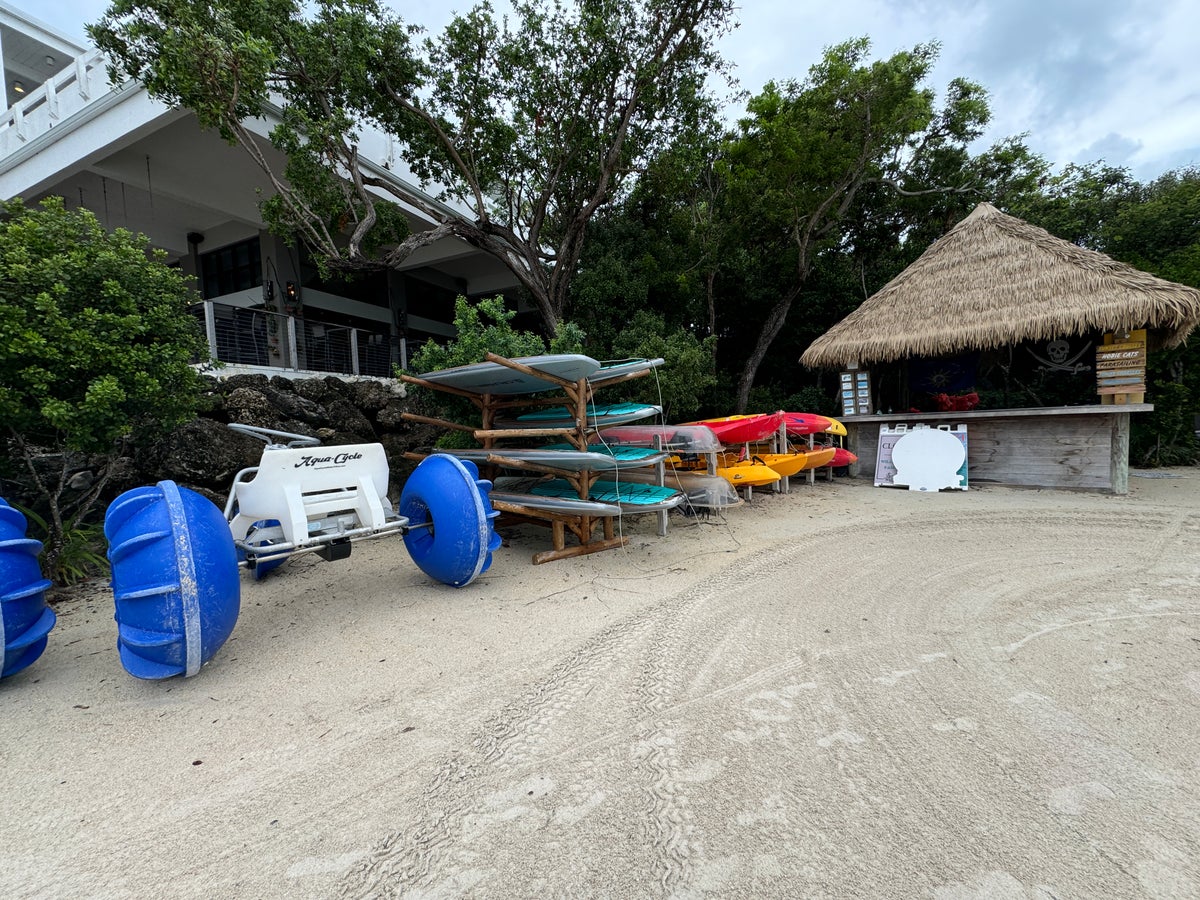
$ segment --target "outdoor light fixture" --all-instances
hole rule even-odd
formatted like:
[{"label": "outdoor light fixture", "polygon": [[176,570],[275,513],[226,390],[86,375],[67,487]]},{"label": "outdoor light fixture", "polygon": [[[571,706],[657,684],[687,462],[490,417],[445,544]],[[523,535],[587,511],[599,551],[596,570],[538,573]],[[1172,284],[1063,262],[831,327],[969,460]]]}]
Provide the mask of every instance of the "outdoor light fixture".
[{"label": "outdoor light fixture", "polygon": [[297,302],[299,295],[299,287],[295,281],[287,280],[285,286],[285,295],[288,303],[293,304]]},{"label": "outdoor light fixture", "polygon": [[25,94],[25,88],[23,82],[19,80],[15,80],[12,84],[12,88],[14,93],[21,94]]},{"label": "outdoor light fixture", "polygon": [[55,63],[55,57],[48,55],[45,58],[45,60],[47,67],[52,67]]}]

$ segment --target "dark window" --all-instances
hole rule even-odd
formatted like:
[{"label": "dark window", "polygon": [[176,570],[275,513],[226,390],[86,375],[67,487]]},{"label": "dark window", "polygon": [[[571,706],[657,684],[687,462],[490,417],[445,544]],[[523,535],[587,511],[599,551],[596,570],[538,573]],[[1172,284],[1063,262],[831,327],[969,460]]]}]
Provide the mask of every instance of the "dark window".
[{"label": "dark window", "polygon": [[210,299],[260,286],[262,282],[262,270],[259,238],[257,237],[200,255],[200,264],[203,298]]},{"label": "dark window", "polygon": [[310,250],[304,245],[300,246],[300,280],[303,287],[321,291],[383,308],[390,307],[387,272],[383,267],[359,272],[339,272],[332,270],[323,278]]},{"label": "dark window", "polygon": [[454,320],[455,302],[459,292],[404,273],[404,283],[406,310],[409,315],[419,316],[436,321],[450,323]]}]

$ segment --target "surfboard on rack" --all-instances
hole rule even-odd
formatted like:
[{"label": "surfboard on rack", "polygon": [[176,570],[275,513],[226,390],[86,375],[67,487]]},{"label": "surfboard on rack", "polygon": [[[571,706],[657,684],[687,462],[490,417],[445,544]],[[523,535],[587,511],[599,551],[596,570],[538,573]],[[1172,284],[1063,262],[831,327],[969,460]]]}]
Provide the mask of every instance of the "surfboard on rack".
[{"label": "surfboard on rack", "polygon": [[[491,361],[423,373],[416,377],[435,384],[479,394],[520,395],[561,389],[555,383]],[[564,380],[575,381],[587,378],[602,368],[599,361],[581,354],[549,354],[517,358],[513,361]]]},{"label": "surfboard on rack", "polygon": [[[656,512],[673,508],[684,501],[684,493],[672,487],[665,487],[654,484],[646,484],[623,480],[599,480],[593,483],[589,491],[588,501],[616,505],[625,514]],[[543,497],[578,501],[578,492],[564,479],[541,480],[519,479],[497,479],[497,490],[504,492],[520,492]]]},{"label": "surfboard on rack", "polygon": [[618,505],[581,499],[576,495],[571,497],[545,496],[521,491],[493,490],[490,495],[493,504],[497,503],[524,506],[537,510],[572,515],[584,515],[598,517],[618,517],[622,511]]},{"label": "surfboard on rack", "polygon": [[604,362],[596,372],[586,377],[591,386],[600,386],[620,378],[648,371],[663,365],[666,361],[662,358],[646,359],[642,358],[617,362]]},{"label": "surfboard on rack", "polygon": [[[636,421],[661,415],[661,407],[654,405],[647,405],[632,403],[618,403],[605,405],[588,404],[586,420],[587,427],[596,428]],[[529,428],[570,428],[577,424],[574,412],[566,407],[553,407],[512,418],[505,418],[497,421],[496,426],[500,428],[514,429]]]},{"label": "surfboard on rack", "polygon": [[590,445],[588,451],[579,451],[567,443],[539,448],[509,448],[499,447],[488,449],[476,448],[445,451],[459,458],[471,460],[479,466],[489,462],[489,456],[504,457],[533,465],[545,465],[555,468],[573,471],[589,470],[606,471],[643,467],[653,465],[666,457],[666,453],[639,447],[619,447],[607,448],[603,445]]}]

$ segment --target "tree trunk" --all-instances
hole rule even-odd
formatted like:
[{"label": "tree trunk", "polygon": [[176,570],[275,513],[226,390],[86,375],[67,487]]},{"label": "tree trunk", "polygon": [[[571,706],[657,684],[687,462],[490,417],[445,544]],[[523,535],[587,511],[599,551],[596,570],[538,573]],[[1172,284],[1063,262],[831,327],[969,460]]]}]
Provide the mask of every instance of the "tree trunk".
[{"label": "tree trunk", "polygon": [[754,384],[757,372],[771,344],[781,331],[793,301],[799,293],[799,287],[795,287],[787,292],[773,308],[768,315],[759,334],[755,347],[747,359],[739,377],[735,401],[735,414],[745,413],[749,398],[749,394]]}]

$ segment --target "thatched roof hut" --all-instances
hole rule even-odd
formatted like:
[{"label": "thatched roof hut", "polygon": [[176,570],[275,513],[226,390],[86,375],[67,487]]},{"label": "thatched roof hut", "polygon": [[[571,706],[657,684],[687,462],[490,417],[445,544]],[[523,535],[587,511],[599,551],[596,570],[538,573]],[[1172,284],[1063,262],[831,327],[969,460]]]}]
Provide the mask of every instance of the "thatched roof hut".
[{"label": "thatched roof hut", "polygon": [[907,357],[934,357],[1100,331],[1152,329],[1158,346],[1173,346],[1181,342],[1200,320],[1200,290],[1169,282],[1066,241],[984,202],[927,250],[922,256],[809,347],[799,361],[812,368],[891,361]]}]

